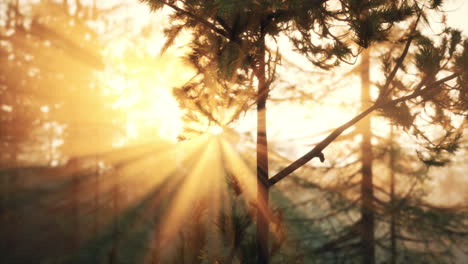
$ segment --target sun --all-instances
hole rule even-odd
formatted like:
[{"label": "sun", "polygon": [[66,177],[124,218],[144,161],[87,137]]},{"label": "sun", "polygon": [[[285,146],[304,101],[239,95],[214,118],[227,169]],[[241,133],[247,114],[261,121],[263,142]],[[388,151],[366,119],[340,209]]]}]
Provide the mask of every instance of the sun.
[{"label": "sun", "polygon": [[222,133],[223,132],[223,128],[217,125],[209,127],[209,132],[214,135],[218,135]]},{"label": "sun", "polygon": [[[150,41],[130,45],[129,41],[116,41],[106,54],[110,63],[102,75],[102,81],[107,88],[107,92],[113,95],[116,99],[112,103],[112,107],[122,113],[125,124],[125,137],[121,144],[132,142],[150,141],[156,138],[160,138],[176,142],[178,136],[181,132],[184,124],[182,120],[182,112],[176,99],[172,93],[172,88],[181,86],[193,76],[193,69],[181,60],[179,54],[167,52],[163,55],[155,54],[150,48]],[[142,47],[134,48],[139,45]]]}]

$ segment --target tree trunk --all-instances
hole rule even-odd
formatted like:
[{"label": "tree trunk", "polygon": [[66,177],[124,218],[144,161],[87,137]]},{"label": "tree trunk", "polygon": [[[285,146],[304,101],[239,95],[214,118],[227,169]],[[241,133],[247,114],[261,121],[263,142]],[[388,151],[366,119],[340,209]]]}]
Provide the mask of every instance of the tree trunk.
[{"label": "tree trunk", "polygon": [[[0,176],[0,241],[0,263],[10,263],[14,261],[18,245],[17,244],[17,236],[18,222],[16,202],[13,195],[16,193],[19,183],[19,162],[20,144],[22,139],[16,135],[12,135],[12,137],[3,137],[9,147],[2,151],[10,151],[10,155],[9,159],[11,167],[6,174],[2,173]],[[6,2],[6,29],[17,29],[20,21],[19,4],[19,0],[15,0]],[[12,112],[10,124],[5,124],[11,126],[12,131],[16,132],[21,124],[19,124],[20,116],[19,107]],[[15,93],[13,93],[12,103],[15,105],[17,103],[17,97]]]},{"label": "tree trunk", "polygon": [[[372,136],[370,115],[363,119],[361,129],[362,136],[361,153],[362,168],[361,195],[361,239],[361,246],[362,264],[375,264],[374,227],[373,184],[372,165],[373,157],[371,141]],[[362,52],[361,73],[361,98],[362,108],[365,109],[371,105],[370,94],[370,85],[369,68],[370,61],[368,48]]]},{"label": "tree trunk", "polygon": [[113,229],[113,240],[111,249],[109,253],[109,259],[108,263],[113,264],[118,263],[119,252],[120,236],[120,223],[119,219],[120,201],[120,183],[121,185],[119,171],[116,171],[114,177],[114,184],[112,192],[112,204],[113,214],[112,212],[114,224]]},{"label": "tree trunk", "polygon": [[[20,142],[17,138],[13,137],[12,139],[12,156],[10,172],[5,177],[4,193],[2,193],[5,206],[1,209],[0,213],[2,216],[2,227],[4,227],[5,237],[1,239],[4,243],[0,249],[5,253],[5,257],[0,257],[0,260],[5,259],[5,263],[13,262],[17,255],[18,238],[17,234],[18,224],[18,220],[16,202],[14,196],[18,188],[19,182],[18,183],[19,173],[19,165],[18,158]],[[17,121],[13,121],[11,126],[17,127]]]},{"label": "tree trunk", "polygon": [[269,264],[269,258],[268,245],[269,225],[268,220],[264,212],[267,212],[269,201],[268,190],[269,188],[267,184],[268,178],[268,150],[267,141],[266,118],[266,102],[268,95],[268,89],[265,74],[265,48],[264,35],[262,34],[259,45],[260,49],[257,56],[258,64],[256,73],[258,80],[257,111],[257,151],[256,155],[257,161],[257,224],[256,228],[257,250],[258,259],[257,263],[262,264]]},{"label": "tree trunk", "polygon": [[397,236],[396,223],[396,213],[395,192],[395,171],[394,173],[395,165],[395,149],[393,148],[394,140],[393,142],[394,136],[393,125],[391,125],[390,140],[390,159],[389,163],[390,175],[390,188],[391,210],[390,235],[391,241],[391,247],[390,245],[391,253],[390,264],[396,264],[397,258],[397,241],[396,234]]},{"label": "tree trunk", "polygon": [[94,163],[95,169],[94,174],[95,172],[94,178],[95,182],[93,187],[94,191],[94,198],[93,200],[94,206],[93,231],[92,229],[93,235],[93,237],[97,237],[98,233],[99,226],[100,206],[100,172],[98,155],[95,155],[95,158]]},{"label": "tree trunk", "polygon": [[77,0],[75,1],[76,7],[74,15],[75,18],[79,18],[80,16],[81,11],[82,13],[83,6],[81,2],[81,0]]},{"label": "tree trunk", "polygon": [[160,224],[158,220],[158,224],[155,227],[153,235],[152,249],[151,254],[151,259],[150,264],[160,264],[161,259],[161,255],[160,253],[161,249],[160,238],[161,240],[160,229]]},{"label": "tree trunk", "polygon": [[78,172],[78,168],[74,164],[73,171],[72,179],[71,208],[71,215],[72,229],[73,227],[72,233],[71,250],[77,250],[79,246],[80,242],[80,224],[79,220],[80,214],[79,201],[80,197],[81,181],[80,176]]}]

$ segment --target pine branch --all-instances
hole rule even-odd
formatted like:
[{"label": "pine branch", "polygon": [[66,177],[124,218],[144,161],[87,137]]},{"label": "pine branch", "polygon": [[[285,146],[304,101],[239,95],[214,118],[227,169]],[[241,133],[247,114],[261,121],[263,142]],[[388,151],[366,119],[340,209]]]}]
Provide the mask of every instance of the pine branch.
[{"label": "pine branch", "polygon": [[418,24],[419,23],[422,12],[418,15],[418,16],[411,31],[402,53],[398,59],[396,64],[391,72],[384,85],[385,89],[382,89],[382,91],[379,97],[380,98],[386,98],[389,92],[389,89],[388,89],[390,85],[393,81],[398,71],[402,66],[403,62],[407,55],[412,42],[415,36],[415,32]]},{"label": "pine branch", "polygon": [[[332,133],[319,143],[310,151],[298,159],[269,179],[270,186],[273,185],[293,172],[315,157],[319,157],[321,161],[324,160],[322,151],[339,136],[346,130],[358,122],[372,112],[376,110],[403,102],[417,97],[429,91],[435,87],[439,87],[443,83],[447,82],[459,76],[459,73],[455,73],[446,77],[436,81],[428,85],[423,89],[417,89],[412,93],[406,96],[384,102],[377,101],[374,105],[370,107],[343,125],[335,129]],[[423,81],[421,85],[425,85]]]},{"label": "pine branch", "polygon": [[219,35],[226,38],[230,40],[230,38],[229,34],[225,31],[219,28],[214,24],[199,16],[191,12],[185,10],[171,3],[164,1],[158,1],[167,6],[182,14],[183,14],[193,19],[207,27],[212,30]]}]

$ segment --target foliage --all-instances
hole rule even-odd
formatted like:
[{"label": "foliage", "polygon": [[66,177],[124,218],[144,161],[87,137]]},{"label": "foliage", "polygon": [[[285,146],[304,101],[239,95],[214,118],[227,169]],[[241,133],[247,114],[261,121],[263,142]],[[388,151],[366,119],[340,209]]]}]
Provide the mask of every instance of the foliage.
[{"label": "foliage", "polygon": [[[185,29],[192,34],[187,61],[191,63],[198,73],[196,77],[184,86],[175,89],[174,93],[183,107],[192,110],[187,115],[188,119],[198,122],[202,121],[203,117],[216,124],[226,125],[230,123],[251,107],[257,95],[254,86],[254,80],[264,69],[268,87],[276,78],[276,65],[280,62],[282,54],[277,39],[283,36],[287,37],[295,48],[295,52],[303,55],[316,66],[327,69],[337,65],[342,61],[349,62],[350,57],[355,56],[360,47],[366,48],[373,43],[387,40],[393,24],[408,20],[419,10],[417,1],[388,2],[384,1],[340,1],[333,5],[321,0],[315,1],[242,1],[238,3],[231,1],[178,1],[144,0],[156,11],[166,6],[173,9],[170,26],[166,29],[167,41],[163,51]],[[260,56],[266,46],[266,62]],[[346,30],[338,30],[337,25],[345,25]],[[354,46],[349,40],[354,40]]]}]

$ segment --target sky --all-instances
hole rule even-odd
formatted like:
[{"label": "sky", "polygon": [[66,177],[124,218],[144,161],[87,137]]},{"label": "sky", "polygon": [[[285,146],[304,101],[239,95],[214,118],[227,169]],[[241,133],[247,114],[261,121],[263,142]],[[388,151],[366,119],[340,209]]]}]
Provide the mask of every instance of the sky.
[{"label": "sky", "polygon": [[450,0],[452,1],[447,1],[445,8],[444,8],[447,12],[447,17],[449,25],[461,29],[465,32],[465,35],[468,35],[468,1],[466,0]]}]

